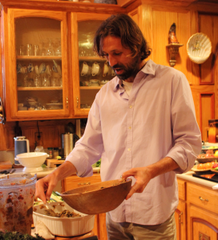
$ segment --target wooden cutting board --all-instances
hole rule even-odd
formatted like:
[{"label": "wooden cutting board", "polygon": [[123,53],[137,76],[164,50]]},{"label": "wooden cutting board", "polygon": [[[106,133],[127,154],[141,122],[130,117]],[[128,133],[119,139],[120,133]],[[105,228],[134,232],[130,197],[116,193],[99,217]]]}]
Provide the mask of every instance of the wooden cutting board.
[{"label": "wooden cutting board", "polygon": [[[95,237],[94,233],[92,232],[94,231],[90,232],[81,236],[71,237],[55,237],[55,240],[76,240],[85,239],[91,237],[89,238],[94,237]],[[96,238],[97,240],[97,237]]]},{"label": "wooden cutting board", "polygon": [[4,169],[2,170],[7,169],[13,168],[12,167],[12,163],[9,161],[3,161],[5,162],[0,162],[0,169]]}]

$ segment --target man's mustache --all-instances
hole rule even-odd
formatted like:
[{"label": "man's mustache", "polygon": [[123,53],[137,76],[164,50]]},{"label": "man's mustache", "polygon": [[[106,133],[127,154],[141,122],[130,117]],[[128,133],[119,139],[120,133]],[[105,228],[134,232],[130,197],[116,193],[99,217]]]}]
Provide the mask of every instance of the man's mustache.
[{"label": "man's mustache", "polygon": [[115,64],[115,65],[110,67],[114,70],[117,68],[119,68],[123,69],[123,65]]}]

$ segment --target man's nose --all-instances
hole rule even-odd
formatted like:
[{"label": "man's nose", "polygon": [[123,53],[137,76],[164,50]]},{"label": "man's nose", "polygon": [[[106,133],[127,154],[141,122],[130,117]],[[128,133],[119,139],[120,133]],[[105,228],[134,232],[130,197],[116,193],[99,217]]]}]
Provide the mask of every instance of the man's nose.
[{"label": "man's nose", "polygon": [[109,65],[112,67],[117,64],[117,61],[114,57],[110,56],[108,58]]}]

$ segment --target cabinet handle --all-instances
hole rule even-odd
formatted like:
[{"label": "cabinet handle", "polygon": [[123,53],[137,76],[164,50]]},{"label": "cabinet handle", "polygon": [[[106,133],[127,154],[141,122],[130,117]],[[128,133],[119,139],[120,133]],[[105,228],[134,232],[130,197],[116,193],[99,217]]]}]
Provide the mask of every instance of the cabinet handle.
[{"label": "cabinet handle", "polygon": [[183,224],[182,217],[183,213],[182,211],[179,215],[179,221],[182,225]]},{"label": "cabinet handle", "polygon": [[83,185],[90,185],[90,182],[86,182],[82,183],[78,183],[78,186]]},{"label": "cabinet handle", "polygon": [[68,108],[68,102],[69,104],[68,98],[67,96],[66,99],[66,108]]},{"label": "cabinet handle", "polygon": [[209,200],[207,199],[205,199],[200,196],[199,195],[199,199],[204,202],[209,202]]},{"label": "cabinet handle", "polygon": [[79,99],[80,98],[76,97],[76,103],[77,103],[76,107],[79,108]]}]

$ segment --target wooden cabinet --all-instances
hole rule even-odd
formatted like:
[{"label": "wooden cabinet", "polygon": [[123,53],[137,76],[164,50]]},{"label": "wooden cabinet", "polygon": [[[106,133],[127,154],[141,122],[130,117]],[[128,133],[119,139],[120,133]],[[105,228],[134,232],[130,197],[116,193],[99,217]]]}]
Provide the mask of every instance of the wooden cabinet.
[{"label": "wooden cabinet", "polygon": [[[6,115],[6,121],[48,120],[53,119],[67,119],[81,117],[86,118],[96,94],[104,83],[113,77],[113,72],[104,59],[94,54],[93,49],[93,40],[95,32],[103,20],[110,16],[113,13],[120,13],[125,11],[120,6],[103,4],[81,3],[77,3],[62,1],[20,1],[16,4],[13,0],[5,1],[1,1],[2,7],[1,15],[2,19],[1,30],[3,42],[2,58],[3,88],[3,97]],[[87,72],[81,71],[85,63],[88,67]],[[109,70],[103,75],[104,65]]]},{"label": "wooden cabinet", "polygon": [[4,60],[4,67],[6,96],[5,100],[7,121],[23,120],[57,119],[63,118],[69,116],[69,111],[68,100],[69,96],[68,77],[68,69],[65,67],[68,65],[67,54],[68,50],[67,45],[67,16],[65,12],[59,11],[48,11],[29,9],[9,8],[5,8],[3,12],[4,32],[3,36],[4,40],[4,50],[3,54]]},{"label": "wooden cabinet", "polygon": [[187,215],[188,237],[189,240],[201,239],[210,240],[218,240],[218,212],[217,205],[218,193],[212,189],[188,182],[187,185]]},{"label": "wooden cabinet", "polygon": [[177,240],[218,240],[218,210],[216,206],[217,204],[218,192],[201,185],[191,182],[185,181],[181,179],[178,179],[179,195],[179,203],[175,213],[175,217],[177,229]]},{"label": "wooden cabinet", "polygon": [[[74,80],[73,82],[74,108],[74,116],[87,116],[90,108],[94,99],[96,94],[104,83],[110,80],[114,76],[114,72],[108,65],[108,64],[104,58],[101,58],[96,55],[93,50],[93,41],[95,33],[97,29],[103,21],[110,16],[109,14],[83,13],[71,13],[71,31],[72,35],[71,42],[72,50],[75,54],[71,57],[73,69],[72,75]],[[108,69],[106,72],[106,66]]]},{"label": "wooden cabinet", "polygon": [[178,183],[179,199],[179,203],[177,208],[175,212],[175,218],[177,230],[177,240],[187,240],[186,235],[186,201],[185,203],[186,197],[186,183],[182,180],[178,179],[177,181]]},{"label": "wooden cabinet", "polygon": [[[87,177],[81,178],[77,176],[72,176],[65,178],[62,182],[62,192],[65,191],[76,188],[81,186],[99,182],[101,182],[100,174],[95,174],[91,177]],[[93,231],[98,237],[99,240],[107,240],[106,221],[106,214],[104,213],[100,213],[102,214],[97,214],[95,218],[95,223]]]}]

